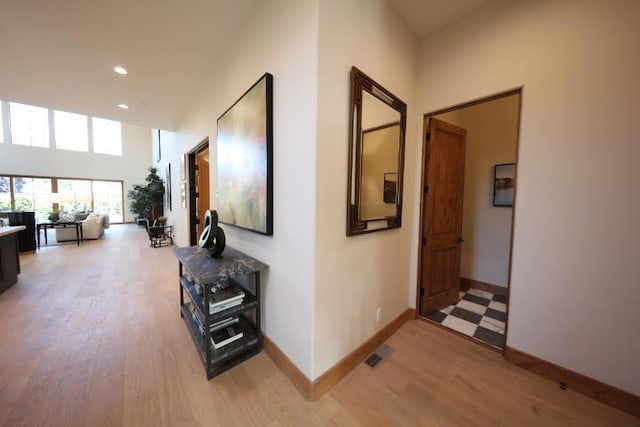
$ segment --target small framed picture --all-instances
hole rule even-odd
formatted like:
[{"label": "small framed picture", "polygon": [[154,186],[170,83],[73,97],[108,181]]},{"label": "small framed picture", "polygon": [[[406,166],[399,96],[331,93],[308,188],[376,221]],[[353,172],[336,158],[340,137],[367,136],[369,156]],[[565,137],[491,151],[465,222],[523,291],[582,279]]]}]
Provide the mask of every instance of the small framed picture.
[{"label": "small framed picture", "polygon": [[171,176],[171,164],[169,163],[165,171],[165,180],[166,178],[165,185],[165,204],[168,210],[168,211],[172,211],[172,199]]},{"label": "small framed picture", "polygon": [[496,164],[494,167],[494,181],[493,202],[493,206],[498,207],[512,207],[513,205],[515,186],[515,163],[508,163],[506,164]]},{"label": "small framed picture", "polygon": [[395,204],[397,201],[397,173],[393,172],[394,173],[384,173],[383,186],[383,199],[384,203]]},{"label": "small framed picture", "polygon": [[181,156],[180,164],[181,180],[181,181],[185,181],[186,179],[186,159],[187,155],[186,153]]},{"label": "small framed picture", "polygon": [[157,129],[157,142],[155,152],[155,159],[156,163],[161,161],[161,133],[160,129]]}]

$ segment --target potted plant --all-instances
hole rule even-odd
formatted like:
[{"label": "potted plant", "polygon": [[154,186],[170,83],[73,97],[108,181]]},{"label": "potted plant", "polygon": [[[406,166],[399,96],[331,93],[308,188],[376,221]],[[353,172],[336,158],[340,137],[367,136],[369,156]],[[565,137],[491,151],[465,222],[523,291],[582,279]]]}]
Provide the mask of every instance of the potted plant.
[{"label": "potted plant", "polygon": [[48,216],[48,220],[52,222],[58,222],[60,219],[60,215],[58,211],[51,211]]},{"label": "potted plant", "polygon": [[159,238],[164,237],[167,218],[166,216],[158,216],[154,221],[148,229],[148,233],[150,238]]},{"label": "potted plant", "polygon": [[142,185],[136,184],[128,191],[128,198],[130,201],[130,208],[133,213],[146,218],[151,225],[163,212],[164,182],[158,175],[156,167],[150,167],[148,176],[145,179],[147,183]]}]

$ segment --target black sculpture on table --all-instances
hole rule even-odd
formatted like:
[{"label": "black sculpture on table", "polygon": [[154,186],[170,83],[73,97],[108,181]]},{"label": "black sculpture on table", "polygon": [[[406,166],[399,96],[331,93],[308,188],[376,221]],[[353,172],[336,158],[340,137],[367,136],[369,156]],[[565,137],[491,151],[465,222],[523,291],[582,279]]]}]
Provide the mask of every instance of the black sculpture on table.
[{"label": "black sculpture on table", "polygon": [[218,215],[216,210],[208,210],[205,212],[204,223],[204,228],[199,240],[198,246],[207,250],[211,258],[220,258],[225,248],[226,242],[226,238],[223,230],[218,225]]}]

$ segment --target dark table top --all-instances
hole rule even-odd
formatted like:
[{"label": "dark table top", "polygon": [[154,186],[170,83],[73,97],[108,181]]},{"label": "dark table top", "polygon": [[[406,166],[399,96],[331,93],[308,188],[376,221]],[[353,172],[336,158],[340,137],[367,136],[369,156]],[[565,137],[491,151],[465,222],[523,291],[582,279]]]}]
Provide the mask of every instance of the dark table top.
[{"label": "dark table top", "polygon": [[66,225],[75,225],[81,223],[81,221],[77,220],[73,221],[46,221],[40,222],[36,225],[39,226],[47,226]]},{"label": "dark table top", "polygon": [[174,253],[187,271],[197,283],[203,284],[214,284],[230,278],[242,276],[254,273],[268,268],[268,265],[237,250],[228,246],[225,249],[221,258],[211,258],[206,250],[195,246],[189,247],[174,248]]}]

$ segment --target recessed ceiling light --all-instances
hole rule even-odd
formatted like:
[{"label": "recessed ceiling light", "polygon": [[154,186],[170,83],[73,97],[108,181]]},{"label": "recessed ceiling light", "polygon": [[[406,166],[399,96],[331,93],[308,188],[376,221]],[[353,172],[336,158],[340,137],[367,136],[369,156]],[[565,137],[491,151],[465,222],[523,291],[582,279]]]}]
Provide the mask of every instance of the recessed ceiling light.
[{"label": "recessed ceiling light", "polygon": [[123,75],[127,75],[128,73],[128,71],[124,68],[121,66],[116,66],[115,68],[114,66],[114,71],[119,74]]},{"label": "recessed ceiling light", "polygon": [[129,106],[126,104],[118,104],[118,107],[122,109],[129,109]]}]

